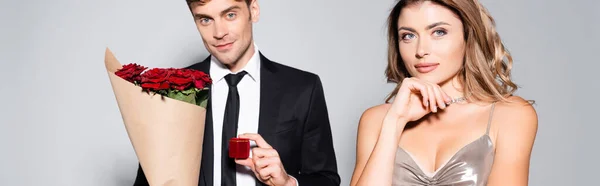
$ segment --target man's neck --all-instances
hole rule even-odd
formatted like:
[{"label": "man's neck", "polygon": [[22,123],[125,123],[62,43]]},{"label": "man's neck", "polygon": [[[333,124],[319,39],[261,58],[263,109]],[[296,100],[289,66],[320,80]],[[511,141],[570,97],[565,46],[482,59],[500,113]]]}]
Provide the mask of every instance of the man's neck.
[{"label": "man's neck", "polygon": [[252,42],[246,51],[236,62],[231,65],[226,65],[229,70],[234,73],[236,73],[245,67],[249,62],[252,57],[255,53],[255,47],[253,43]]}]

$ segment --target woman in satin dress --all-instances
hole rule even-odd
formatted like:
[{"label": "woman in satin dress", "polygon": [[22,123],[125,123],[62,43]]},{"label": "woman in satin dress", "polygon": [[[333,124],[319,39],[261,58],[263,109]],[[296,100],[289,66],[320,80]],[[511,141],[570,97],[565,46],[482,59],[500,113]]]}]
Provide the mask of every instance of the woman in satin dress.
[{"label": "woman in satin dress", "polygon": [[532,103],[514,94],[518,87],[511,79],[512,58],[497,33],[494,20],[486,9],[476,0],[400,0],[392,10],[388,19],[388,65],[385,73],[389,81],[398,84],[384,103],[367,109],[361,117],[358,129],[356,163],[351,182],[351,186],[420,185],[479,185],[519,186],[528,184],[530,157],[537,130],[537,115]]}]

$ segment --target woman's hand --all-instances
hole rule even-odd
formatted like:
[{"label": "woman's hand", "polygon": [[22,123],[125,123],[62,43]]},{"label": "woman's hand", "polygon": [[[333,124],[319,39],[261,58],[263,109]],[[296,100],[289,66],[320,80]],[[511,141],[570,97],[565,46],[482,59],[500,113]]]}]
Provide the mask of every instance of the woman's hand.
[{"label": "woman's hand", "polygon": [[446,108],[446,103],[451,101],[451,98],[445,93],[441,89],[437,84],[430,83],[413,77],[409,78],[405,78],[402,83],[395,97],[391,107],[386,117],[392,117],[404,121],[399,123],[404,123],[418,120],[430,112],[437,112],[438,107],[442,109]]},{"label": "woman's hand", "polygon": [[391,105],[382,105],[367,109],[361,117],[358,130],[356,163],[355,168],[351,182],[351,185],[391,185],[394,166],[395,155],[404,128],[407,122],[416,121],[432,111],[436,112],[438,106],[445,109],[445,103],[451,101],[449,96],[444,93],[438,85],[430,83],[414,78],[406,78],[403,81]]}]

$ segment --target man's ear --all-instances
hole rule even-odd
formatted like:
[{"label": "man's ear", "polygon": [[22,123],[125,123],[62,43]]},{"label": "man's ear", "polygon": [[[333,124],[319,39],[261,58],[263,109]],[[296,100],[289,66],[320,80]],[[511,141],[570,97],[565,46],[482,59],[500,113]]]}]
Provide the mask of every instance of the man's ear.
[{"label": "man's ear", "polygon": [[254,23],[258,22],[260,14],[260,10],[258,2],[258,0],[251,0],[251,2],[249,6],[249,9],[251,17],[251,21]]}]

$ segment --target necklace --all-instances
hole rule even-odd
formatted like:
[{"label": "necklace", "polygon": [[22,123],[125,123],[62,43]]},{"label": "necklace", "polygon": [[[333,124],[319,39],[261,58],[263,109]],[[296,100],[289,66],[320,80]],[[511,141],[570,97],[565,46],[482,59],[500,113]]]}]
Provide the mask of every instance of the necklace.
[{"label": "necklace", "polygon": [[460,98],[455,98],[451,100],[452,101],[446,103],[447,105],[459,102],[466,101],[466,98],[464,97],[458,97]]}]

